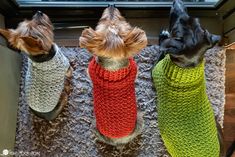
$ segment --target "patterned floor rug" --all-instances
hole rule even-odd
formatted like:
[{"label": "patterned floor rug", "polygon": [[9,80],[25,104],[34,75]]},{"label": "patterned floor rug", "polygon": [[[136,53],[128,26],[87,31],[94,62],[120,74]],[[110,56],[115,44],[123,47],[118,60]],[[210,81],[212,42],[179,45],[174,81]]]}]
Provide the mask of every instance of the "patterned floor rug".
[{"label": "patterned floor rug", "polygon": [[[158,118],[156,100],[157,99],[151,78],[151,70],[158,59],[159,55],[159,50],[157,46],[151,46],[146,48],[139,54],[135,58],[138,65],[138,77],[136,81],[136,92],[138,104],[138,108],[144,115],[144,120],[145,126],[142,134],[129,144],[123,147],[118,149],[114,147],[98,142],[93,132],[94,128],[93,102],[92,91],[92,84],[85,71],[92,56],[83,49],[77,48],[61,48],[64,54],[68,57],[73,68],[74,68],[72,81],[73,91],[69,98],[69,103],[65,108],[58,118],[50,122],[40,119],[32,114],[25,99],[24,86],[24,80],[27,69],[27,60],[24,56],[23,63],[21,85],[21,90],[19,102],[16,137],[15,148],[14,152],[19,152],[21,151],[31,153],[29,156],[34,156],[49,157],[135,157],[168,157],[167,153],[159,134],[157,119]],[[215,47],[206,53],[206,66],[205,70],[207,85],[207,92],[215,113],[217,121],[223,126],[223,119],[225,99],[225,53],[223,49],[219,47]]]}]

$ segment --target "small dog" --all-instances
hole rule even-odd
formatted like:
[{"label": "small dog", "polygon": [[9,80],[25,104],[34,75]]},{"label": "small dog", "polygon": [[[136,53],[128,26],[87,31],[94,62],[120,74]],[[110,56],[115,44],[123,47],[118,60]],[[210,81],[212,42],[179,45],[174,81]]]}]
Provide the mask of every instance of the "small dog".
[{"label": "small dog", "polygon": [[[206,30],[201,27],[198,19],[190,17],[187,13],[187,8],[185,8],[182,1],[175,1],[173,2],[173,6],[170,13],[170,28],[169,26],[170,33],[164,31],[160,34],[159,39],[159,44],[162,52],[169,53],[174,63],[181,67],[195,67],[203,60],[204,54],[206,50],[212,48],[220,40],[220,36],[211,34]],[[193,27],[190,29],[188,28]]]},{"label": "small dog", "polygon": [[47,15],[39,11],[33,16],[32,20],[26,20],[20,23],[15,30],[11,29],[4,30],[0,28],[0,34],[8,40],[9,45],[13,48],[21,51],[25,53],[28,57],[28,70],[26,75],[25,84],[25,90],[27,101],[29,105],[31,110],[39,117],[43,118],[47,120],[52,120],[56,118],[66,104],[68,100],[68,96],[71,92],[70,81],[72,74],[72,68],[71,68],[68,60],[62,53],[58,47],[54,42],[53,26],[50,20]]},{"label": "small dog", "polygon": [[201,27],[198,19],[189,16],[185,7],[181,0],[174,0],[170,15],[170,22],[169,33],[165,31],[161,34],[159,39],[160,45],[160,51],[167,55],[155,66],[152,72],[153,79],[158,95],[158,119],[161,136],[168,151],[172,157],[181,156],[193,156],[197,157],[201,156],[214,157],[218,157],[222,151],[222,147],[220,147],[218,133],[216,127],[216,123],[211,105],[207,97],[204,74],[204,64],[203,60],[206,50],[213,47],[220,40],[220,36],[211,34],[206,30]]},{"label": "small dog", "polygon": [[127,143],[140,134],[143,126],[142,118],[139,113],[137,114],[137,109],[135,91],[134,83],[137,73],[137,67],[135,61],[131,58],[147,45],[147,40],[145,32],[138,28],[134,28],[129,25],[121,15],[118,9],[113,6],[110,6],[104,10],[103,14],[95,31],[91,28],[84,30],[80,38],[80,47],[85,48],[94,55],[92,60],[89,65],[88,72],[93,84],[94,110],[96,119],[97,135],[101,141],[115,146],[125,144]]}]

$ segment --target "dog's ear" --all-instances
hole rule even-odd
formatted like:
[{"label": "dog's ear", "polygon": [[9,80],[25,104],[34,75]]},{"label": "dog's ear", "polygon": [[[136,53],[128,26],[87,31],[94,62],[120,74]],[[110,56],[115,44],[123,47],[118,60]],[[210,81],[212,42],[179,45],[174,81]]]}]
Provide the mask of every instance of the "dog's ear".
[{"label": "dog's ear", "polygon": [[145,33],[142,29],[136,28],[134,28],[125,36],[124,41],[126,49],[126,57],[130,57],[137,53],[141,50],[147,46],[147,38]]},{"label": "dog's ear", "polygon": [[221,36],[212,34],[207,31],[209,30],[204,30],[204,34],[205,38],[203,39],[207,38],[206,39],[208,43],[208,46],[211,47],[212,47],[218,43],[221,39]]},{"label": "dog's ear", "polygon": [[158,37],[159,38],[158,42],[160,46],[162,42],[166,39],[170,38],[170,34],[167,30],[163,30],[161,31],[160,32],[160,33]]},{"label": "dog's ear", "polygon": [[213,46],[218,43],[221,39],[221,36],[212,34],[210,36],[210,40]]},{"label": "dog's ear", "polygon": [[23,37],[18,37],[24,42],[25,46],[33,48],[36,47],[41,48],[42,46],[42,45],[41,41],[31,37],[27,36],[21,36]]},{"label": "dog's ear", "polygon": [[26,53],[26,54],[33,55],[37,55],[47,53],[45,52],[44,51],[42,41],[38,39],[32,38],[34,37],[24,36],[20,36],[15,47],[20,50]]},{"label": "dog's ear", "polygon": [[174,0],[173,3],[172,8],[171,6],[170,17],[170,22],[169,31],[171,31],[176,22],[179,18],[184,16],[187,17],[188,17],[187,10],[187,8],[186,8],[181,0]]},{"label": "dog's ear", "polygon": [[0,29],[0,35],[1,35],[6,39],[9,41],[10,37],[11,37],[12,31],[11,29]]},{"label": "dog's ear", "polygon": [[80,38],[79,39],[79,44],[81,48],[86,48],[89,52],[94,53],[98,51],[96,50],[98,50],[100,46],[104,44],[104,42],[103,38],[91,28],[90,28],[83,30],[83,31]]}]

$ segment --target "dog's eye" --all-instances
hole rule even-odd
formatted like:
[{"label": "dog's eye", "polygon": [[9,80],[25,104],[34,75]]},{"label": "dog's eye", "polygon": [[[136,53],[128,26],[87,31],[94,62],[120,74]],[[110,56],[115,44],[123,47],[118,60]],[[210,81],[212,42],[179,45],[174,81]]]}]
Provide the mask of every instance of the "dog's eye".
[{"label": "dog's eye", "polygon": [[205,35],[208,35],[210,33],[205,29],[203,29]]},{"label": "dog's eye", "polygon": [[184,38],[182,37],[176,37],[175,40],[182,42]]},{"label": "dog's eye", "polygon": [[37,40],[37,38],[33,36],[30,37],[34,39]]}]

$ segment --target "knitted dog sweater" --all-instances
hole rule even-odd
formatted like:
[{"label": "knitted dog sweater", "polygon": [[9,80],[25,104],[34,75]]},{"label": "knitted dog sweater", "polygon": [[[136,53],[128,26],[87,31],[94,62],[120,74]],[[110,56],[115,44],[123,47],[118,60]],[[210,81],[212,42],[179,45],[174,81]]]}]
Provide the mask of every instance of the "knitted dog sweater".
[{"label": "knitted dog sweater", "polygon": [[35,62],[28,58],[28,68],[25,81],[25,90],[27,102],[30,107],[35,111],[43,113],[52,111],[56,106],[57,105],[62,91],[64,87],[64,85],[65,75],[70,65],[68,60],[56,45],[53,45],[55,51],[56,51],[55,55],[51,60],[40,63]]},{"label": "knitted dog sweater", "polygon": [[172,62],[169,55],[168,55],[156,65],[152,71],[152,75],[155,87],[157,91],[158,99],[158,120],[160,132],[165,145],[172,157],[219,157],[220,146],[219,145],[215,120],[211,105],[206,94],[206,88],[204,74],[204,62],[194,68],[180,68]]},{"label": "knitted dog sweater", "polygon": [[116,71],[109,71],[100,66],[96,61],[94,57],[89,64],[89,74],[91,78],[93,85],[94,109],[96,120],[96,126],[100,133],[110,138],[119,138],[124,137],[130,134],[134,131],[136,123],[137,115],[137,109],[135,91],[135,87],[134,82],[136,77],[137,71],[137,67],[135,61],[132,59],[129,60],[129,66],[125,68],[120,69]]}]

